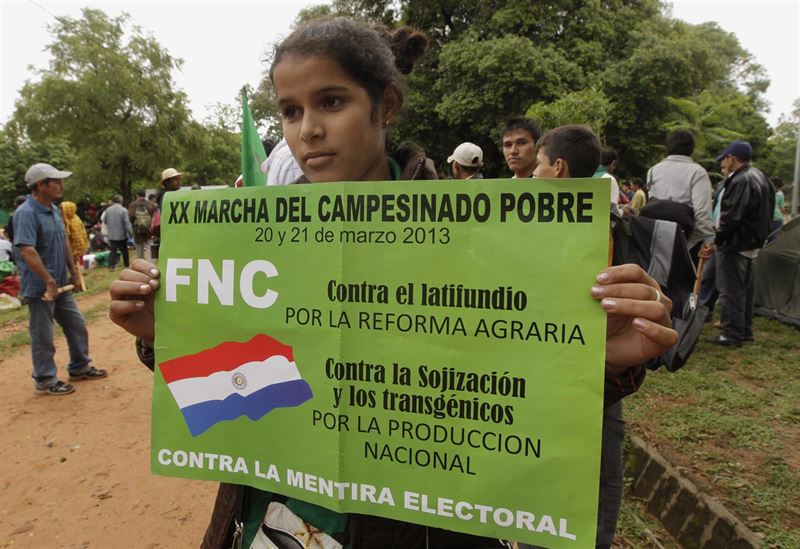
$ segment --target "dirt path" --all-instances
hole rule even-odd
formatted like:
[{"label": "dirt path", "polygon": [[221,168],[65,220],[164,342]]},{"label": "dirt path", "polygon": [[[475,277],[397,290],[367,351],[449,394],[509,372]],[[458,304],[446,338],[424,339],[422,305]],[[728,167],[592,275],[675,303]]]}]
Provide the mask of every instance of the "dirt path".
[{"label": "dirt path", "polygon": [[[216,489],[215,483],[152,476],[149,469],[149,441],[152,374],[138,362],[131,337],[103,316],[89,324],[91,353],[95,365],[109,370],[109,377],[103,380],[78,382],[75,394],[59,397],[35,396],[30,375],[30,348],[26,346],[0,358],[0,392],[3,396],[0,406],[0,547],[43,548],[178,548],[198,546],[210,514]],[[59,374],[63,380],[66,376],[67,349],[62,337],[56,343]],[[83,309],[107,299],[107,294],[98,294],[80,304]]]}]

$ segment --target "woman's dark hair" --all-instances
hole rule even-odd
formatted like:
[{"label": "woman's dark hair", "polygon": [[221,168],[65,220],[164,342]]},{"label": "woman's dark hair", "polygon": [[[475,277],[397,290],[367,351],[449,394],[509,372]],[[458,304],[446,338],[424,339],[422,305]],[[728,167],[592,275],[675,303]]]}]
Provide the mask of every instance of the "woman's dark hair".
[{"label": "woman's dark hair", "polygon": [[644,189],[645,185],[645,184],[642,178],[638,177],[631,177],[630,179],[630,183],[635,187],[640,189]]},{"label": "woman's dark hair", "polygon": [[365,88],[376,107],[388,86],[393,84],[397,87],[402,107],[402,74],[410,74],[415,62],[424,54],[429,41],[424,34],[409,27],[402,27],[393,31],[383,26],[376,26],[344,17],[315,19],[301,26],[275,47],[272,65],[269,74],[274,83],[274,71],[276,66],[287,57],[321,55],[333,58],[351,78]]}]

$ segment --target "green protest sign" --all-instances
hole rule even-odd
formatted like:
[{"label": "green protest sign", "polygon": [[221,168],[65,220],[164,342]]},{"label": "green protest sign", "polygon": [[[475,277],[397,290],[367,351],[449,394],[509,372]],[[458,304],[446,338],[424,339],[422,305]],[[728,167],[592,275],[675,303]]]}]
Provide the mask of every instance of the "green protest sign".
[{"label": "green protest sign", "polygon": [[158,474],[245,484],[343,512],[378,515],[414,523],[557,548],[594,546],[598,487],[606,317],[589,293],[595,275],[607,265],[609,187],[594,180],[481,180],[473,181],[350,183],[167,193],[162,214],[161,289],[157,296],[156,355],[152,431],[152,470]]}]

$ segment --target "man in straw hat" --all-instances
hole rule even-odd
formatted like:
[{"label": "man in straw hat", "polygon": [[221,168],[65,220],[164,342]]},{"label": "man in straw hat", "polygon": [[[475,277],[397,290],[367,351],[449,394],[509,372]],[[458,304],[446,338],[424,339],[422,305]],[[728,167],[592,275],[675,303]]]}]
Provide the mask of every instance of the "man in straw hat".
[{"label": "man in straw hat", "polygon": [[157,210],[153,215],[151,230],[151,234],[153,238],[151,245],[151,255],[153,260],[158,258],[160,243],[160,227],[161,213],[163,198],[165,193],[181,189],[181,178],[184,172],[179,172],[173,168],[167,168],[161,172],[160,188],[156,197]]},{"label": "man in straw hat", "polygon": [[158,193],[157,198],[157,204],[160,210],[161,209],[164,193],[177,190],[181,189],[181,178],[184,172],[179,172],[173,168],[167,168],[162,173],[160,182],[161,188]]}]

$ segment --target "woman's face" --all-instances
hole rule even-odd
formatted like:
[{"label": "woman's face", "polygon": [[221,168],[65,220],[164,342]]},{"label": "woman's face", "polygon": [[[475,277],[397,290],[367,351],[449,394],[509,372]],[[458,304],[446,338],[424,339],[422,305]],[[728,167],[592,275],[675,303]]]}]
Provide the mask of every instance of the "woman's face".
[{"label": "woman's face", "polygon": [[338,63],[329,57],[315,55],[299,57],[293,56],[285,58],[273,70],[273,80],[283,124],[284,138],[306,177],[312,182],[355,181],[389,180],[389,171],[385,153],[385,132],[381,123],[394,114],[391,99],[378,106],[377,113],[366,90],[345,73]]}]

